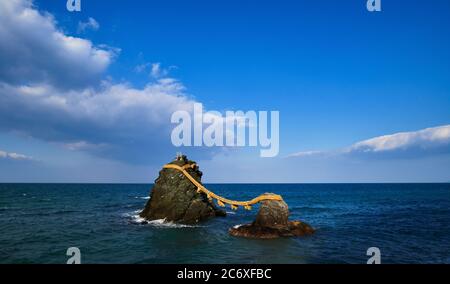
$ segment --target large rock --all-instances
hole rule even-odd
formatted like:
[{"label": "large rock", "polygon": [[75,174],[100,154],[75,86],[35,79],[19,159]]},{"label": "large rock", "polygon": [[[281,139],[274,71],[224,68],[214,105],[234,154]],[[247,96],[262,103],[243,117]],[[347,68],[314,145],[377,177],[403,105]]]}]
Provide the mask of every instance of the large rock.
[{"label": "large rock", "polygon": [[282,237],[288,237],[305,236],[313,234],[316,231],[309,225],[299,221],[289,221],[289,211],[288,206],[284,201],[268,200],[262,202],[256,219],[253,223],[232,228],[229,232],[232,236],[249,238],[272,239]]},{"label": "large rock", "polygon": [[[220,216],[226,216],[225,212],[217,208],[212,201],[208,200],[207,196],[203,193],[198,193],[196,186],[191,183],[180,171],[173,169],[162,169],[158,177],[150,194],[150,199],[147,203],[145,208],[140,214],[141,217],[149,221],[165,219],[168,222],[172,222],[184,224],[195,224],[205,220],[211,217]],[[187,169],[188,173],[199,182],[201,182],[202,173],[193,161],[188,160],[186,156],[181,156],[171,163],[182,167],[186,165],[194,165]]]}]

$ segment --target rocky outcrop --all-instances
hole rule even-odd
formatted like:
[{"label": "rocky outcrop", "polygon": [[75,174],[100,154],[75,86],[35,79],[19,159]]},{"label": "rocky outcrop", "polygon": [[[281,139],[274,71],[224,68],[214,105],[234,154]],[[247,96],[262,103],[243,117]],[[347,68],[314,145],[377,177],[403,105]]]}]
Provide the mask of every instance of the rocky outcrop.
[{"label": "rocky outcrop", "polygon": [[[149,221],[165,219],[168,222],[173,222],[183,224],[195,224],[215,216],[226,216],[225,212],[217,208],[212,201],[208,200],[207,196],[203,193],[198,193],[196,186],[191,183],[182,173],[174,169],[162,169],[158,177],[150,194],[150,199],[147,203],[145,208],[140,214],[141,217]],[[201,182],[202,173],[199,169],[195,162],[188,160],[186,156],[179,156],[171,163],[182,167],[186,165],[191,165],[187,170],[189,174],[199,182]]]},{"label": "rocky outcrop", "polygon": [[253,223],[234,227],[228,232],[233,236],[240,237],[264,239],[272,239],[282,237],[290,237],[305,236],[313,234],[316,231],[309,225],[299,221],[288,221],[289,213],[288,205],[283,201],[272,200],[262,201],[261,206],[255,221]]},{"label": "rocky outcrop", "polygon": [[[161,170],[152,190],[150,194],[150,198],[140,216],[148,221],[161,220],[183,224],[195,224],[213,217],[227,215],[224,211],[218,209],[205,193],[201,192],[183,173],[179,168],[174,169],[169,167],[165,167]],[[289,221],[289,209],[287,204],[282,200],[270,199],[261,202],[260,208],[255,221],[250,224],[235,227],[229,230],[231,235],[238,237],[269,239],[284,237],[306,236],[315,233],[314,229],[308,224],[298,221]],[[176,160],[170,163],[186,170],[197,182],[201,183],[202,174],[195,162],[188,160],[186,156],[177,156]]]}]

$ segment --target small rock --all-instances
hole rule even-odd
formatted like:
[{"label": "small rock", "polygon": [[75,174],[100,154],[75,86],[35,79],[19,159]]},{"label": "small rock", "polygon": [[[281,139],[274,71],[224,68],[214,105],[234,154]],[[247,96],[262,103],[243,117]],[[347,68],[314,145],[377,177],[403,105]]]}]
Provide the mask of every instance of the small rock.
[{"label": "small rock", "polygon": [[[289,212],[288,205],[284,201],[269,200],[262,202],[258,214],[254,223],[255,226],[264,227],[284,227],[288,225]],[[265,194],[269,195],[272,193],[267,193]]]},{"label": "small rock", "polygon": [[312,235],[316,231],[309,225],[299,221],[288,221],[289,213],[288,205],[284,201],[268,200],[262,202],[261,206],[255,221],[250,224],[235,227],[230,229],[229,232],[232,236],[240,237],[264,239],[272,239],[282,237],[294,237]]}]

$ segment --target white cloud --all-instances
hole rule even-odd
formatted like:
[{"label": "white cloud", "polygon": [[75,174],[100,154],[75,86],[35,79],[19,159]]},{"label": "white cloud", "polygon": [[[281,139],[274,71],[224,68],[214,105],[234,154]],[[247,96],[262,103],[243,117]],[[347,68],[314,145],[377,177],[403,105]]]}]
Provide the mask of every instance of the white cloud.
[{"label": "white cloud", "polygon": [[0,159],[20,160],[32,160],[33,158],[22,154],[14,153],[9,153],[5,151],[0,150]]},{"label": "white cloud", "polygon": [[[153,80],[143,88],[136,88],[126,83],[115,83],[103,80],[105,71],[118,51],[102,45],[95,46],[91,41],[66,35],[56,27],[56,22],[51,15],[41,13],[27,0],[0,0],[0,80],[0,131],[19,133],[46,141],[60,144],[67,149],[75,151],[84,151],[104,157],[135,163],[159,163],[158,157],[170,157],[177,151],[170,141],[173,126],[170,119],[173,112],[183,110],[192,113],[195,100],[188,97],[182,83],[168,76],[169,71],[175,67],[163,68],[160,63],[148,63],[136,69],[136,71],[147,71]],[[212,150],[198,149],[188,149],[198,157],[208,155]]]},{"label": "white cloud", "polygon": [[61,88],[77,88],[89,86],[98,81],[111,63],[115,55],[114,49],[95,46],[90,40],[69,36],[58,29],[57,24],[52,15],[38,11],[30,0],[0,0],[0,80],[7,83],[14,84],[48,83]]},{"label": "white cloud", "polygon": [[83,151],[96,150],[101,148],[108,147],[108,145],[106,144],[94,144],[84,141],[77,141],[79,142],[68,143],[64,144],[64,147],[72,151]]},{"label": "white cloud", "polygon": [[[173,152],[170,140],[170,133],[171,129],[170,118],[173,112],[180,110],[192,112],[195,101],[187,97],[184,92],[184,86],[177,80],[166,78],[147,85],[144,89],[137,89],[125,84],[113,84],[105,81],[100,88],[88,88],[76,91],[70,90],[63,92],[50,85],[38,85],[16,86],[0,83],[0,130],[9,131],[17,131],[43,140],[62,143],[67,148],[73,150],[83,150],[113,157],[124,156],[119,159],[132,159],[134,154],[137,158],[146,159],[141,153],[150,152],[158,148],[158,155],[168,151]],[[17,110],[21,110],[19,116]]]},{"label": "white cloud", "polygon": [[[150,66],[153,74],[159,77],[143,88],[137,89],[125,83],[117,84],[102,80],[105,71],[111,63],[118,50],[102,45],[95,46],[91,41],[67,35],[57,28],[57,24],[52,15],[38,11],[30,0],[0,0],[0,131],[14,131],[46,141],[59,143],[68,149],[85,151],[104,156],[133,162],[135,158],[145,161],[173,150],[170,141],[170,115],[177,110],[192,110],[195,101],[188,98],[184,92],[185,88],[179,81],[165,76],[168,72],[158,64]],[[82,28],[96,28],[96,21],[91,18]]]},{"label": "white cloud", "polygon": [[82,33],[86,31],[87,30],[91,30],[96,31],[100,28],[100,24],[94,19],[95,18],[89,17],[87,21],[85,22],[80,21],[78,24],[78,30],[77,28],[78,33]]},{"label": "white cloud", "polygon": [[446,125],[438,127],[429,128],[413,132],[405,132],[389,135],[374,138],[356,143],[346,150],[346,152],[380,153],[382,152],[397,151],[405,151],[411,149],[431,150],[437,147],[449,145],[450,143],[450,125]]},{"label": "white cloud", "polygon": [[288,156],[290,157],[303,157],[323,155],[345,155],[350,156],[373,157],[418,157],[426,155],[432,155],[438,153],[450,153],[450,125],[438,126],[440,127],[429,128],[417,131],[396,133],[391,135],[386,135],[358,142],[348,147],[334,151],[310,151],[295,153]]},{"label": "white cloud", "polygon": [[307,157],[319,155],[324,154],[324,152],[322,151],[302,151],[300,152],[294,153],[289,155],[288,157]]},{"label": "white cloud", "polygon": [[[0,130],[19,133],[46,141],[59,143],[67,149],[74,151],[83,151],[104,157],[121,160],[132,163],[149,163],[156,157],[171,156],[178,150],[171,143],[171,132],[175,126],[170,123],[172,114],[177,111],[186,111],[193,116],[194,105],[198,102],[186,96],[184,85],[175,79],[165,78],[149,84],[142,89],[134,88],[126,84],[113,84],[105,81],[100,88],[90,88],[76,91],[72,90],[63,92],[49,85],[12,86],[4,83],[0,83]],[[190,148],[189,152],[194,152],[199,157],[205,158],[218,149]],[[240,121],[240,117],[229,117],[217,116],[215,121]],[[216,116],[210,112],[202,111],[205,117]],[[245,123],[238,127],[248,127]]]},{"label": "white cloud", "polygon": [[157,62],[158,63],[147,63],[141,64],[135,67],[135,69],[134,69],[136,73],[140,73],[149,72],[149,74],[150,78],[155,79],[159,79],[168,77],[170,72],[171,71],[178,68],[175,66],[170,66],[166,68],[163,68],[161,63]]},{"label": "white cloud", "polygon": [[161,68],[161,64],[159,63],[154,63],[153,65],[152,63],[150,75],[154,78],[158,78],[160,77],[167,76],[168,71]]}]

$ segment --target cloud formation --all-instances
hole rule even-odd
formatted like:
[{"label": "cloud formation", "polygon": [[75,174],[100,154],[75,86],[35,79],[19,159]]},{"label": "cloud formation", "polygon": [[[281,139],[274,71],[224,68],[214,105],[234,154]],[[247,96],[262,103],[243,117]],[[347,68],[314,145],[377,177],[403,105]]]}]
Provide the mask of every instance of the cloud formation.
[{"label": "cloud formation", "polygon": [[405,132],[382,136],[363,141],[356,143],[344,151],[344,153],[353,154],[384,154],[407,155],[421,155],[429,153],[446,152],[450,152],[450,125],[446,125],[444,126],[429,128],[412,132]]},{"label": "cloud formation", "polygon": [[104,156],[127,161],[146,161],[146,154],[158,149],[158,154],[171,153],[175,151],[170,142],[170,117],[173,112],[180,110],[192,112],[195,101],[189,99],[184,93],[184,85],[173,79],[161,79],[154,83],[149,84],[143,89],[136,89],[124,84],[112,84],[105,81],[99,89],[90,88],[82,90],[72,90],[63,92],[49,85],[17,86],[0,83],[0,130],[18,132],[47,141],[63,143],[69,150],[81,150]]},{"label": "cloud formation", "polygon": [[[91,41],[67,35],[57,28],[56,22],[50,14],[38,11],[30,0],[0,0],[0,81],[0,131],[19,133],[53,143],[58,143],[72,151],[85,151],[100,156],[134,163],[151,162],[158,156],[176,152],[170,141],[170,117],[173,112],[180,110],[193,111],[194,101],[185,94],[185,86],[180,82],[166,76],[166,71],[158,64],[150,66],[155,79],[143,88],[138,89],[126,83],[116,84],[104,79],[106,70],[117,52],[103,45],[96,46]],[[95,26],[95,22],[91,21],[82,27]]]},{"label": "cloud formation", "polygon": [[287,157],[308,157],[321,155],[326,153],[327,152],[319,151],[309,150],[311,151],[303,151],[295,153],[292,154]]},{"label": "cloud formation", "polygon": [[177,68],[176,66],[169,66],[168,68],[164,68],[161,63],[157,62],[158,63],[147,63],[141,64],[135,67],[135,72],[138,73],[144,73],[148,72],[150,78],[155,79],[159,79],[164,78],[169,76],[170,71]]},{"label": "cloud formation", "polygon": [[[52,16],[47,13],[39,12],[30,0],[18,0],[6,1],[0,0],[0,76],[0,131],[18,133],[45,141],[59,144],[71,151],[83,151],[99,156],[131,163],[161,163],[180,149],[172,145],[171,132],[175,126],[171,124],[171,117],[174,112],[185,111],[193,115],[195,106],[198,102],[187,95],[185,86],[179,81],[170,77],[168,72],[176,66],[164,67],[159,63],[148,63],[136,68],[136,72],[148,72],[150,78],[149,82],[144,88],[136,88],[128,83],[114,83],[113,79],[106,79],[106,71],[117,52],[105,45],[94,45],[91,41],[67,35],[60,30]],[[188,151],[198,159],[207,158],[222,148],[189,147]],[[220,114],[205,113],[205,119],[220,124],[226,121]],[[82,24],[80,28],[96,27],[98,23],[91,18],[87,23]]]},{"label": "cloud formation", "polygon": [[96,46],[89,40],[66,35],[57,28],[55,19],[49,13],[42,13],[35,9],[31,1],[27,0],[1,0],[0,5],[0,77],[3,82],[16,85],[21,84],[46,83],[62,89],[73,88],[82,88],[90,86],[99,80],[113,60],[117,50],[103,47]]},{"label": "cloud formation", "polygon": [[95,18],[89,17],[87,21],[85,22],[80,21],[78,24],[78,28],[77,29],[78,33],[82,33],[88,30],[91,30],[96,31],[100,28],[100,24],[94,19]]},{"label": "cloud formation", "polygon": [[18,161],[31,160],[34,158],[21,154],[15,153],[9,153],[5,151],[0,150],[0,159],[14,160]]},{"label": "cloud formation", "polygon": [[369,158],[373,157],[392,158],[411,158],[437,154],[442,153],[450,153],[450,125],[441,126],[410,132],[403,132],[390,135],[386,135],[358,142],[348,147],[334,151],[308,151],[291,154],[289,157],[304,157],[319,156],[342,155],[354,157],[364,157]]}]

